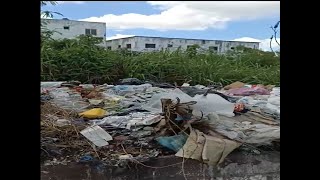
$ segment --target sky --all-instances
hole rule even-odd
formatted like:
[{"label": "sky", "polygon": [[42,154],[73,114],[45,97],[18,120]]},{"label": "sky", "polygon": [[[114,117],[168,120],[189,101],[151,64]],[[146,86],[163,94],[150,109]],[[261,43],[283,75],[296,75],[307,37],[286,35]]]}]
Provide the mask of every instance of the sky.
[{"label": "sky", "polygon": [[[275,25],[280,19],[280,1],[58,1],[57,6],[49,5],[42,7],[42,10],[47,10],[61,13],[64,16],[54,15],[54,19],[67,18],[71,20],[77,20],[97,22],[105,22],[107,27],[107,39],[111,39],[131,36],[135,35],[180,38],[204,39],[219,40],[230,40],[256,42],[260,42],[260,48],[266,51],[270,51],[270,38],[274,33],[270,27]],[[279,47],[275,41],[272,41],[272,48],[277,51]],[[277,39],[280,44],[280,25],[278,29]]]}]

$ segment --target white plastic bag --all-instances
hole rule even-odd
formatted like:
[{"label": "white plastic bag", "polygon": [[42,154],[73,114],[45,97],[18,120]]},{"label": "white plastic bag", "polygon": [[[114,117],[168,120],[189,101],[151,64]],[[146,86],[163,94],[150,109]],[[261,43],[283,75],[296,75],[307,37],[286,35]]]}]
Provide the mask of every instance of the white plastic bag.
[{"label": "white plastic bag", "polygon": [[154,94],[150,100],[149,101],[149,102],[143,105],[142,104],[142,108],[151,112],[156,113],[160,113],[162,112],[162,108],[161,99],[170,99],[174,101],[175,101],[177,97],[179,98],[181,103],[193,101],[193,98],[188,95],[179,89],[175,89],[165,93],[167,92],[156,94]]},{"label": "white plastic bag", "polygon": [[219,115],[224,115],[228,117],[233,117],[234,115],[233,110],[234,112],[234,105],[235,104],[231,103],[220,96],[216,94],[209,94],[206,96],[200,95],[196,95],[193,99],[193,101],[197,101],[197,102],[194,106],[193,104],[194,110],[201,111],[202,111],[205,116],[212,112],[214,112],[218,114]]}]

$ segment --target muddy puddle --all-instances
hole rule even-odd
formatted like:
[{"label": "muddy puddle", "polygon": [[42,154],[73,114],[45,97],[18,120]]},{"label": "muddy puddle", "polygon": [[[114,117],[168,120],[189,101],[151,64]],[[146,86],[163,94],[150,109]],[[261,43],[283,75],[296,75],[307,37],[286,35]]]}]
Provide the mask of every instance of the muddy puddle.
[{"label": "muddy puddle", "polygon": [[178,163],[182,161],[182,159],[174,156],[161,157],[143,163],[147,166],[136,164],[131,164],[125,167],[106,167],[99,163],[84,164],[74,163],[67,165],[43,166],[41,168],[41,179],[44,180],[138,180],[142,179],[147,180],[154,180],[152,179],[162,180],[173,179],[182,180],[186,179],[191,180],[217,179],[234,180],[246,179],[259,180],[265,180],[280,179],[280,152],[276,151],[266,152],[262,152],[259,154],[249,154],[237,151],[231,153],[220,166],[220,168],[209,167],[206,165],[193,160],[188,159],[184,164],[184,174],[181,169],[181,164],[167,167],[166,166]]}]

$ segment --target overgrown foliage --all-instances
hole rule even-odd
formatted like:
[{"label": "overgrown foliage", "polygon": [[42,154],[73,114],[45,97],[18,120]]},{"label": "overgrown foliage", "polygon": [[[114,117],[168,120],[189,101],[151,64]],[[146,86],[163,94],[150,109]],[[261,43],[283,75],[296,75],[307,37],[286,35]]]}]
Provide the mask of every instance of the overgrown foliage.
[{"label": "overgrown foliage", "polygon": [[173,52],[165,50],[158,52],[134,53],[125,50],[111,51],[98,46],[99,40],[92,37],[83,35],[76,39],[67,39],[58,41],[47,39],[42,43],[42,47],[41,59],[42,63],[41,68],[41,78],[43,81],[78,80],[87,83],[113,83],[122,78],[135,77],[144,80],[151,80],[159,82],[180,83],[191,80],[191,84],[207,84],[211,81],[227,84],[236,81],[241,81],[254,84],[280,84],[280,65],[279,57],[275,57],[273,53],[240,47],[235,50],[224,55],[220,55],[210,52],[197,52],[195,47],[185,51],[178,50]]},{"label": "overgrown foliage", "polygon": [[[189,47],[186,52],[179,49],[173,52],[165,50],[158,52],[154,52],[136,53],[124,50],[114,51],[107,50],[96,45],[102,41],[91,36],[81,36],[76,39],[66,39],[57,41],[50,38],[53,33],[59,33],[45,29],[45,24],[41,24],[42,31],[41,35],[42,39],[41,46],[41,80],[46,81],[55,81],[78,80],[84,83],[113,83],[123,78],[134,77],[144,80],[150,80],[158,82],[181,83],[191,80],[191,84],[201,84],[206,85],[210,82],[219,82],[226,84],[236,81],[240,81],[252,84],[269,84],[280,85],[280,65],[279,57],[275,57],[273,53],[239,47],[232,51],[224,55],[218,55],[211,51],[201,51],[199,46],[195,45]],[[53,14],[61,14],[57,12],[41,11],[42,15],[46,17],[53,17]],[[56,5],[57,1],[41,1],[41,7],[49,4]]]}]

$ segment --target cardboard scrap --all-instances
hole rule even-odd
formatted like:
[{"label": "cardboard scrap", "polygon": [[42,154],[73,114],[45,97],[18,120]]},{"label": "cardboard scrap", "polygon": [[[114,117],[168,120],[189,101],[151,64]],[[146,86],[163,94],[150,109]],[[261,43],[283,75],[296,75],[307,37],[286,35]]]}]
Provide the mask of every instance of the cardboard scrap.
[{"label": "cardboard scrap", "polygon": [[217,165],[223,162],[227,155],[229,155],[234,149],[238,148],[241,144],[235,141],[230,140],[226,139],[219,138],[205,135],[206,141],[203,149],[202,158],[205,163],[212,165]]},{"label": "cardboard scrap", "polygon": [[192,130],[185,144],[175,155],[179,157],[182,157],[189,158],[201,161],[202,159],[202,153],[205,142],[205,138],[203,135],[203,133],[197,130],[194,130],[193,132]]},{"label": "cardboard scrap", "polygon": [[184,146],[175,154],[176,156],[181,157],[189,158],[197,160],[202,161],[210,165],[217,165],[223,162],[223,161],[227,155],[231,153],[234,149],[238,148],[238,147],[242,144],[235,141],[229,140],[224,138],[211,136],[206,135],[201,132],[197,130],[191,130],[191,132]]}]

